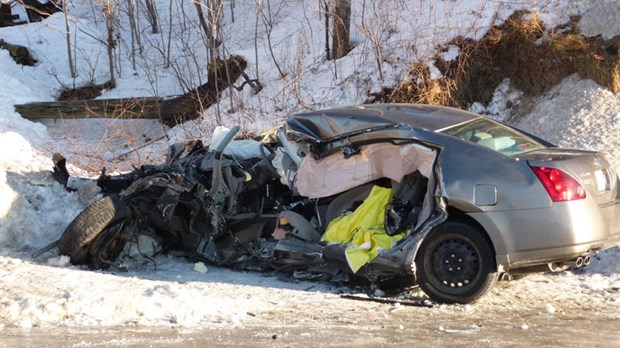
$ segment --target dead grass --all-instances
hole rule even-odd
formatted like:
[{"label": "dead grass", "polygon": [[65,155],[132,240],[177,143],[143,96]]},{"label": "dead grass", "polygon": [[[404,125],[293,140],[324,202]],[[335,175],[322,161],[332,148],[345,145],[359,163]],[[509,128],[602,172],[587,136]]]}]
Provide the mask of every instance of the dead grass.
[{"label": "dead grass", "polygon": [[497,86],[505,78],[510,78],[513,85],[527,96],[534,96],[545,92],[569,75],[576,73],[582,78],[591,79],[615,93],[620,92],[620,35],[606,41],[599,37],[587,37],[579,32],[579,17],[571,17],[570,23],[547,30],[535,13],[524,11],[517,11],[503,23],[493,27],[478,41],[461,37],[457,37],[439,50],[440,53],[452,46],[458,47],[460,51],[458,58],[452,61],[444,61],[438,53],[431,62],[442,72],[443,77],[432,80],[428,66],[425,62],[414,63],[405,82],[394,88],[386,88],[372,96],[367,102],[391,102],[424,103],[465,108],[476,102],[489,103]]}]

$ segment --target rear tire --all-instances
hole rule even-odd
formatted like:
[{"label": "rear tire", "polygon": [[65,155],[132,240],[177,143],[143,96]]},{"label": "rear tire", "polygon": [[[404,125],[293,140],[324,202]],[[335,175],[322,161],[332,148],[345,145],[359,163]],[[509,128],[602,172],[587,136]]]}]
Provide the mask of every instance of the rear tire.
[{"label": "rear tire", "polygon": [[110,225],[115,222],[128,217],[131,215],[131,209],[117,198],[112,196],[107,196],[93,203],[84,209],[69,225],[62,234],[59,244],[60,254],[69,256],[71,264],[86,264],[89,260],[89,247],[96,237]]},{"label": "rear tire", "polygon": [[459,303],[464,304],[474,302],[486,293],[498,279],[495,264],[493,247],[481,230],[463,221],[448,221],[433,229],[424,240],[418,252],[416,259],[416,266],[419,277],[419,284],[423,291],[432,299],[441,303]]}]

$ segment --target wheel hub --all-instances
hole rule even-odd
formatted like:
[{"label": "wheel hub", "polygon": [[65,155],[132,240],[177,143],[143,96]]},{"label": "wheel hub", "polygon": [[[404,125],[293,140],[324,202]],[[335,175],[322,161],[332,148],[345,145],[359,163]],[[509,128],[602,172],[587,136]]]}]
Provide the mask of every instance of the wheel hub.
[{"label": "wheel hub", "polygon": [[468,243],[459,239],[450,239],[439,243],[434,250],[432,262],[433,268],[433,272],[438,280],[444,285],[453,288],[458,288],[466,286],[473,282],[480,270],[478,252]]}]

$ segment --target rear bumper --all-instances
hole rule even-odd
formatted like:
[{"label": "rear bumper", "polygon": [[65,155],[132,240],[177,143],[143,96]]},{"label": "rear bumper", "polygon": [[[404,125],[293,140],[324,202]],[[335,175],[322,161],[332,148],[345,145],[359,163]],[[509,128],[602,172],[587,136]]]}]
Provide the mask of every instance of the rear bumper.
[{"label": "rear bumper", "polygon": [[541,209],[513,210],[501,211],[468,213],[471,217],[478,221],[487,232],[495,248],[497,265],[507,268],[522,267],[566,260],[618,246],[620,245],[620,200],[600,206],[593,203],[588,199],[578,201],[555,203],[552,207]]},{"label": "rear bumper", "polygon": [[604,241],[586,243],[579,245],[575,245],[551,248],[543,250],[537,250],[522,252],[516,252],[506,255],[505,259],[508,261],[503,265],[508,268],[518,268],[545,264],[551,262],[561,262],[577,258],[578,257],[600,252],[600,251],[620,246],[620,235],[616,235]]}]

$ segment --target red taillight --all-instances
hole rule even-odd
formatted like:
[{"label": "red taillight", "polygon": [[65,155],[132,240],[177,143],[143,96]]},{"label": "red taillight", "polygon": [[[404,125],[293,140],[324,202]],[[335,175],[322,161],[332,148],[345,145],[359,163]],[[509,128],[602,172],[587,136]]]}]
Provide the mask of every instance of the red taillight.
[{"label": "red taillight", "polygon": [[584,199],[586,196],[586,191],[572,176],[558,169],[553,168],[530,166],[539,179],[554,202],[563,201],[567,201]]}]

